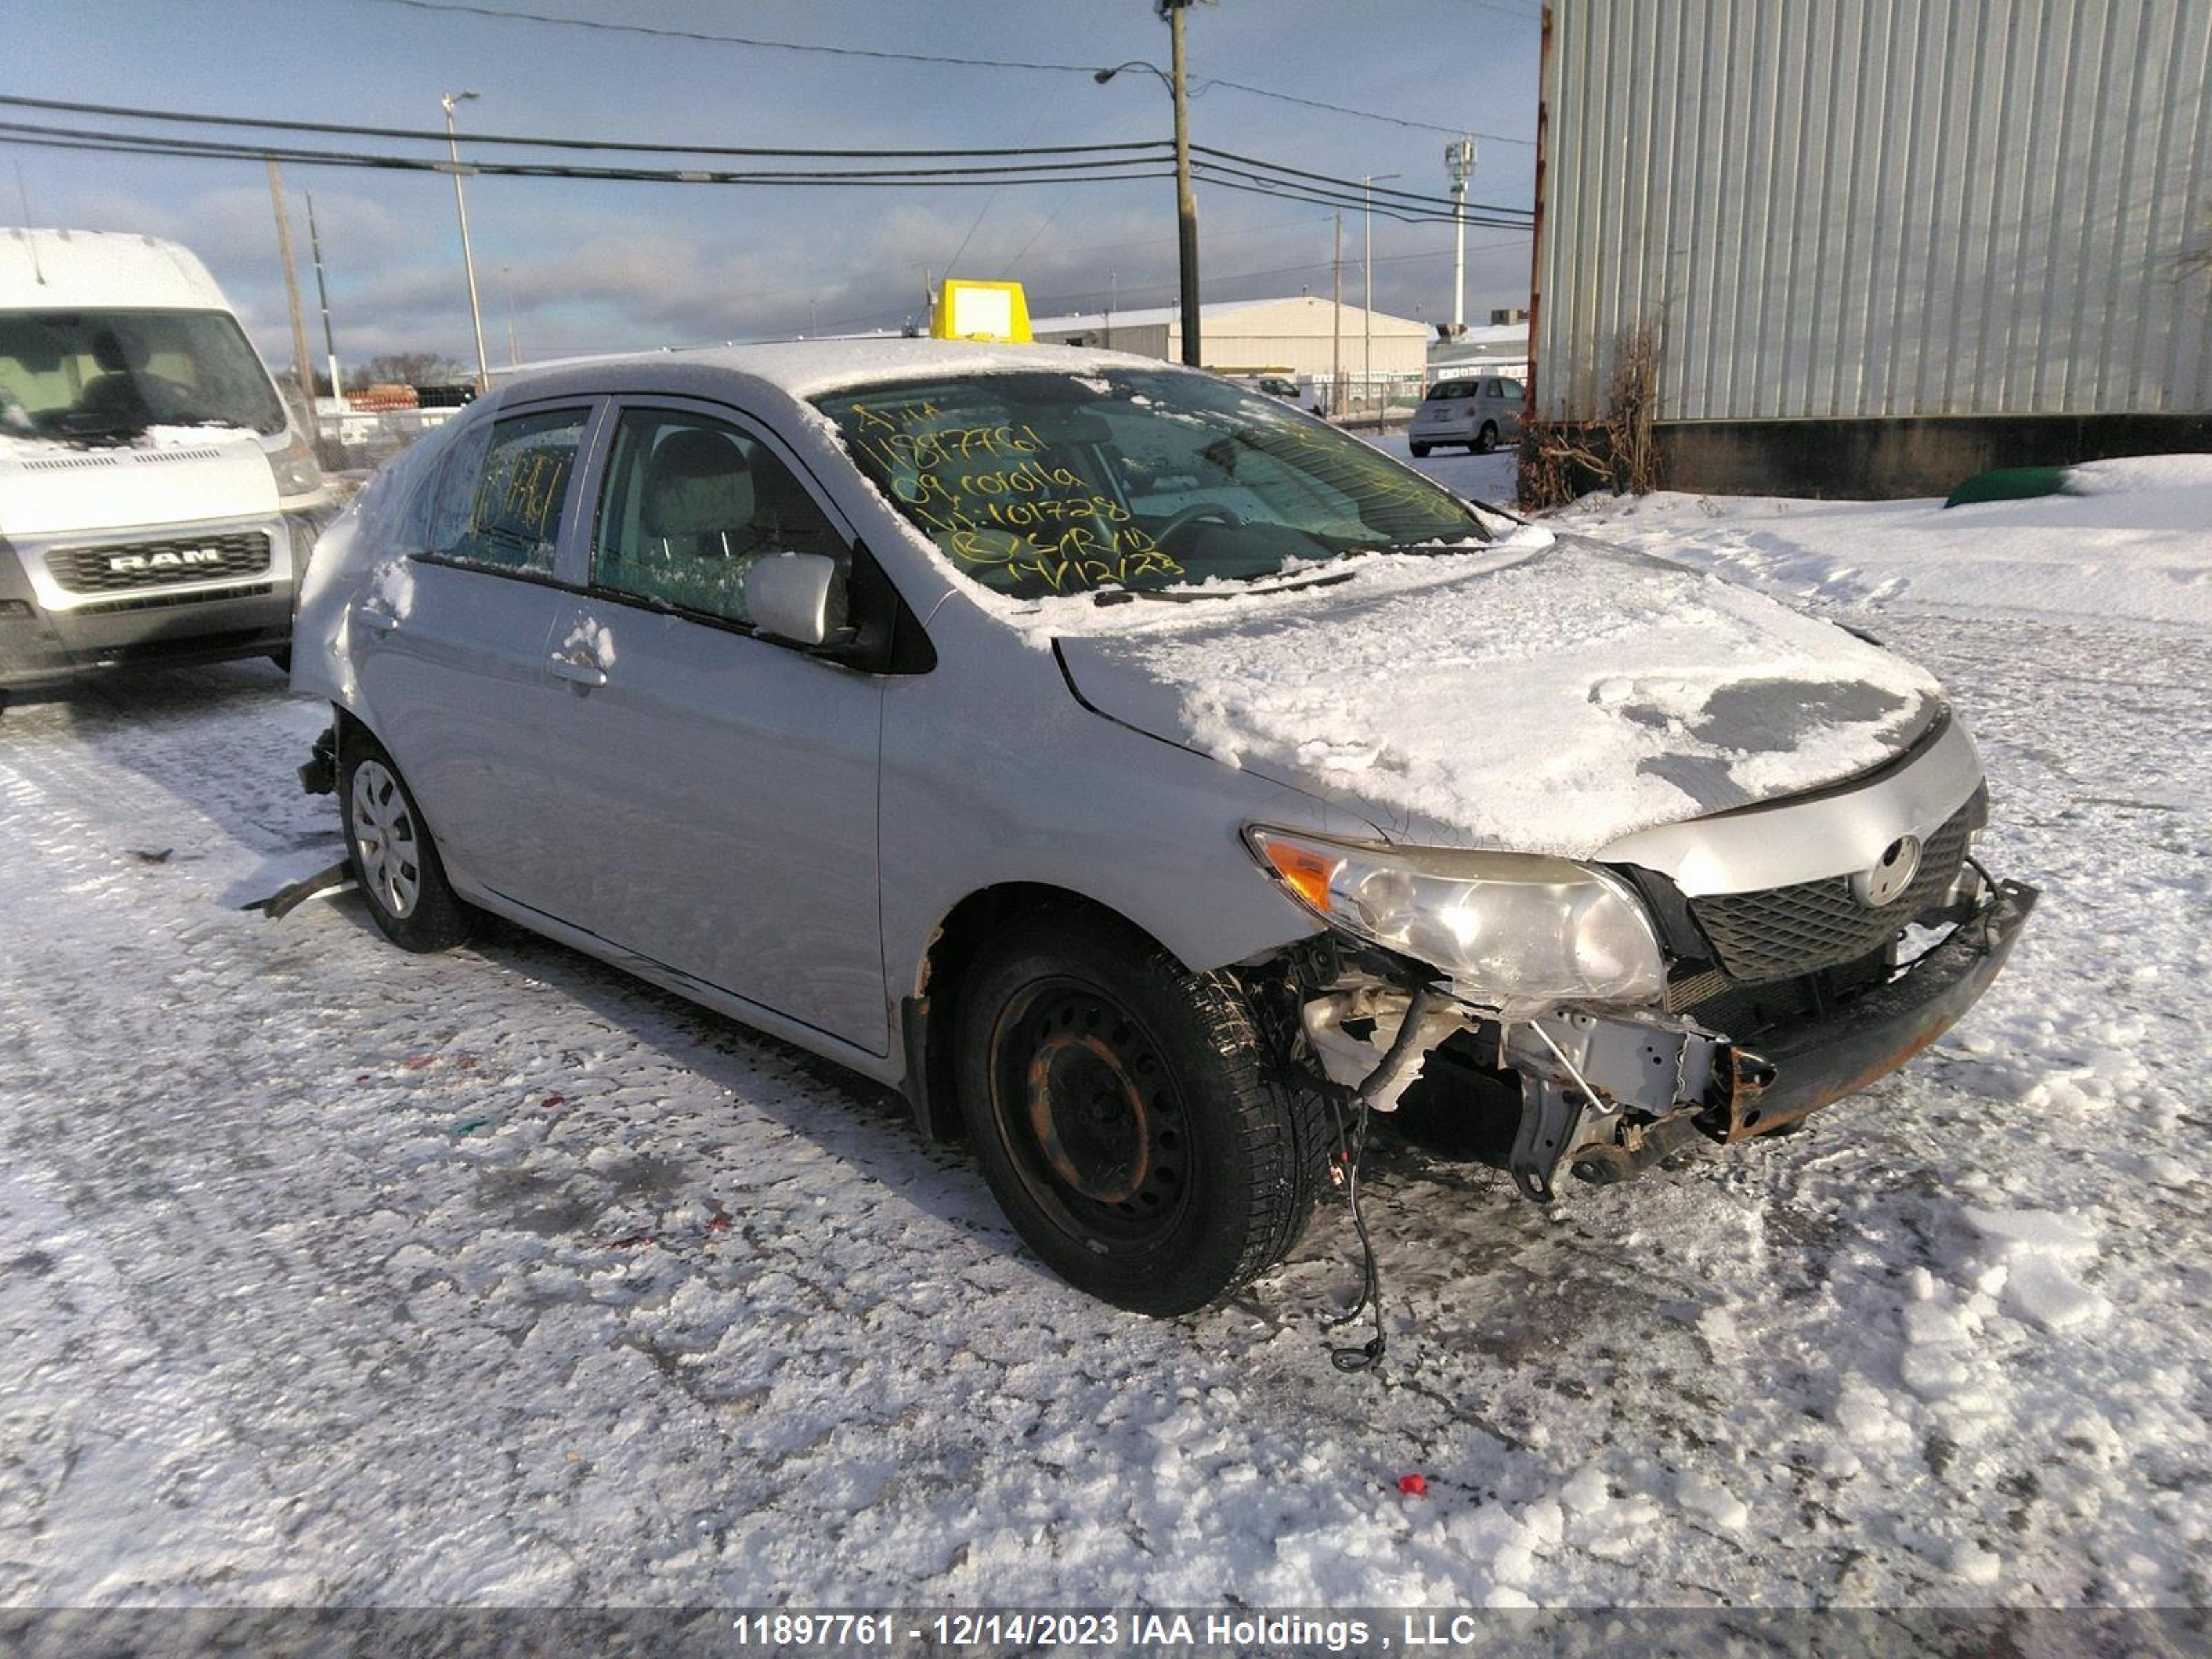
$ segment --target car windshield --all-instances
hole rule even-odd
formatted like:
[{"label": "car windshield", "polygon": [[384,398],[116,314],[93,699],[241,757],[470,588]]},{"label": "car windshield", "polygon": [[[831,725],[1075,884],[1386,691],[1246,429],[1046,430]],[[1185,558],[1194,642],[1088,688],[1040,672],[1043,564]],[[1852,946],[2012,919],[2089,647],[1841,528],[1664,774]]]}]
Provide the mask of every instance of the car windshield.
[{"label": "car windshield", "polygon": [[233,317],[218,311],[104,310],[0,312],[0,431],[97,442],[125,440],[155,426],[227,426],[272,434],[285,428],[284,410],[267,374]]},{"label": "car windshield", "polygon": [[1152,590],[1213,580],[1246,580],[1353,552],[1460,546],[1490,539],[1473,511],[1437,486],[1360,441],[1261,394],[1187,371],[1112,368],[1092,374],[1040,371],[930,379],[819,398],[864,473],[973,580],[1024,599],[1112,587]]}]

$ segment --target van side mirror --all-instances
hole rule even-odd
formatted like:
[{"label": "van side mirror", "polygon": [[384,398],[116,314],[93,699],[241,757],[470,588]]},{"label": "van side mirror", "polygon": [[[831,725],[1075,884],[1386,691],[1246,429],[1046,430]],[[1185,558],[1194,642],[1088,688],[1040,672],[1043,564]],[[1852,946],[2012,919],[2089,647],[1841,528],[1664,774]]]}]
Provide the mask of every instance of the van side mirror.
[{"label": "van side mirror", "polygon": [[837,561],[825,555],[787,552],[766,556],[751,565],[745,576],[745,599],[756,633],[763,636],[805,647],[822,647],[846,630],[848,602],[846,577]]}]

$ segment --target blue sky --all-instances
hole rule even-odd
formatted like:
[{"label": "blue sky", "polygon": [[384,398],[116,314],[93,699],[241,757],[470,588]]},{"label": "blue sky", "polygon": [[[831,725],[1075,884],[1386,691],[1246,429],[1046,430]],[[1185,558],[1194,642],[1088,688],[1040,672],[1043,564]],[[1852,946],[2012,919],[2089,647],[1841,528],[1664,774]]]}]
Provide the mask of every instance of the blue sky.
[{"label": "blue sky", "polygon": [[[0,11],[0,92],[124,106],[435,128],[443,89],[478,89],[462,119],[479,131],[668,142],[859,148],[1085,143],[1165,137],[1169,101],[1152,76],[1130,73],[1102,88],[1088,76],[845,58],[514,21],[374,0],[10,0]],[[923,266],[971,276],[1023,279],[1038,313],[1097,308],[1110,283],[1124,308],[1171,302],[1175,276],[1174,194],[1168,181],[963,190],[836,191],[480,178],[468,186],[471,227],[493,361],[505,361],[509,298],[524,357],[896,323],[919,307]],[[1217,76],[1336,104],[1485,134],[1471,200],[1531,205],[1539,0],[1222,0],[1193,9],[1188,26],[1193,82]],[[475,0],[493,8],[826,45],[1097,64],[1168,60],[1167,30],[1147,0]],[[147,231],[182,240],[209,261],[272,362],[290,358],[267,181],[258,164],[78,154],[9,144],[0,136],[0,222],[20,216],[12,165],[21,164],[33,223]],[[285,170],[310,306],[301,192],[314,191],[342,360],[409,348],[472,356],[450,183],[438,175],[368,173],[289,165]],[[1443,133],[1304,108],[1215,86],[1192,100],[1193,140],[1339,176],[1400,172],[1403,187],[1443,193]],[[1200,187],[1202,268],[1208,300],[1329,289],[1331,210]],[[1377,220],[1374,228],[1377,307],[1429,319],[1449,316],[1450,228]],[[1468,315],[1525,301],[1529,247],[1524,233],[1470,229]],[[1346,300],[1358,300],[1359,216],[1346,215]]]}]

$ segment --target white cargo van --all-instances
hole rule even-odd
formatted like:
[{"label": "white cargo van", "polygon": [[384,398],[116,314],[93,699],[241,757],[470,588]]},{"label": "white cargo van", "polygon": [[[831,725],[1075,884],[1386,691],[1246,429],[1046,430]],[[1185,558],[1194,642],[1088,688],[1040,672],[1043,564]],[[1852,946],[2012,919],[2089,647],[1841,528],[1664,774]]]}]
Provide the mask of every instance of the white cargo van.
[{"label": "white cargo van", "polygon": [[0,228],[0,694],[123,663],[201,661],[288,652],[297,574],[330,501],[311,446],[205,266],[183,246],[146,236],[73,230]]}]

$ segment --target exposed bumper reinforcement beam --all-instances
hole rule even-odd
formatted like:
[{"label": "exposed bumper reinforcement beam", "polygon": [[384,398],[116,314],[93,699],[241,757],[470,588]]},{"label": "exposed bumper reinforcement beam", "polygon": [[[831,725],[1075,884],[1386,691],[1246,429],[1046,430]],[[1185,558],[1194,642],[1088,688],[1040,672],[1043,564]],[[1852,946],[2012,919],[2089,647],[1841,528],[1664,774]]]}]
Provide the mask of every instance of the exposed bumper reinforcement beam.
[{"label": "exposed bumper reinforcement beam", "polygon": [[1783,1127],[1876,1081],[1929,1047],[1970,1009],[2000,972],[2040,893],[2034,888],[2010,881],[1999,884],[1991,902],[1896,980],[1856,997],[1844,1008],[1764,1041],[1755,1051],[1741,1046],[1730,1051],[1723,1073],[1720,1138],[1732,1143]]}]

